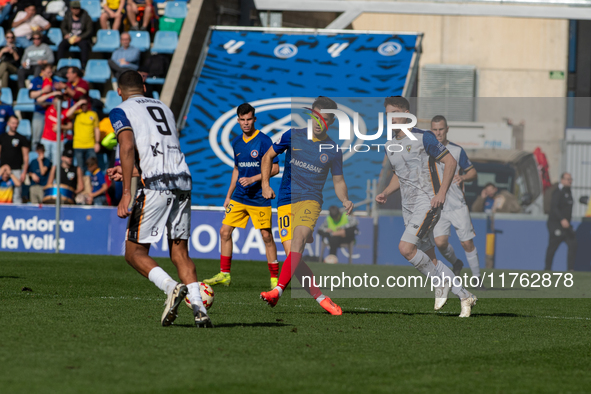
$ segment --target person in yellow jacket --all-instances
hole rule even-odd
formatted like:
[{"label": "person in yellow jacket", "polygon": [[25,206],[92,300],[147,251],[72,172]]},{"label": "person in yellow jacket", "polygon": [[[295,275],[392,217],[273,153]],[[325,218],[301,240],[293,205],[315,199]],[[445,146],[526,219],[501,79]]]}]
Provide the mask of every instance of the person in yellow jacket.
[{"label": "person in yellow jacket", "polygon": [[353,216],[343,214],[338,207],[333,205],[329,207],[329,215],[324,223],[318,231],[318,234],[322,236],[324,241],[328,242],[330,250],[329,254],[336,255],[339,246],[355,240],[358,223],[357,219]]}]

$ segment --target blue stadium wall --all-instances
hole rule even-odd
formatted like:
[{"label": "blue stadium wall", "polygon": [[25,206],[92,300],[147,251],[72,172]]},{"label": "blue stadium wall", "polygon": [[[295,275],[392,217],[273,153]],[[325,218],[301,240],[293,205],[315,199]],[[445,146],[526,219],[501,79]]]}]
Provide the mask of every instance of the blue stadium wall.
[{"label": "blue stadium wall", "polygon": [[[420,42],[421,34],[370,34],[351,32],[331,33],[320,30],[286,30],[269,32],[253,30],[233,30],[214,28],[210,31],[209,43],[197,71],[198,82],[188,98],[184,127],[181,132],[181,145],[193,176],[192,204],[203,206],[222,206],[230,182],[233,165],[232,151],[229,142],[242,132],[236,122],[235,107],[248,101],[256,107],[257,127],[275,139],[290,126],[292,102],[321,95],[332,97],[360,97],[379,98],[380,106],[384,97],[403,94],[413,66],[417,60],[417,47]],[[352,202],[364,200],[367,179],[378,178],[383,157],[381,153],[371,156],[362,167],[345,159],[344,169]],[[327,182],[324,207],[338,202],[332,190],[332,182]],[[276,176],[272,181],[272,187],[277,191],[280,179]],[[337,130],[331,130],[329,134],[336,139]]]}]

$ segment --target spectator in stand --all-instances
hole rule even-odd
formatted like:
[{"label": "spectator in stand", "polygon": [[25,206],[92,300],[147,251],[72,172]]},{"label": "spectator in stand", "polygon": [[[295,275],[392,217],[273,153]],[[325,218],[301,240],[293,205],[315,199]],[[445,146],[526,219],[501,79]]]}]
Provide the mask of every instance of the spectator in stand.
[{"label": "spectator in stand", "polygon": [[131,25],[131,30],[141,30],[138,24],[137,17],[138,13],[143,9],[144,14],[141,29],[147,31],[151,20],[154,14],[153,0],[128,0],[127,4],[127,8],[128,18]]},{"label": "spectator in stand", "polygon": [[125,0],[105,0],[102,5],[103,11],[100,18],[100,23],[101,29],[109,29],[108,25],[110,21],[112,31],[113,30],[119,30],[120,27],[123,20],[123,16],[125,12],[124,8],[125,6]]},{"label": "spectator in stand", "polygon": [[[47,108],[45,114],[44,128],[41,140],[41,144],[44,145],[47,158],[53,163],[56,163],[58,159],[57,152],[57,111],[58,105],[61,105],[61,101],[60,92],[52,92],[40,96],[37,100],[38,103],[42,103],[51,98],[53,98],[52,105]],[[64,144],[63,142],[66,131],[72,128],[72,124],[66,116],[66,110],[61,110],[62,136],[62,147]]]},{"label": "spectator in stand", "polygon": [[477,197],[472,206],[472,211],[476,212],[495,213],[493,212],[504,213],[517,213],[521,212],[521,207],[517,199],[513,194],[506,190],[500,190],[492,183],[487,183],[482,190],[480,196]]},{"label": "spectator in stand", "polygon": [[17,0],[0,0],[0,23],[1,25],[4,21],[9,19],[11,14],[11,11],[13,11],[13,6],[17,4]]},{"label": "spectator in stand", "polygon": [[86,174],[90,179],[90,183],[92,188],[92,192],[86,196],[86,203],[92,205],[98,205],[102,206],[107,205],[106,193],[108,186],[106,182],[105,175],[101,170],[98,165],[96,157],[91,157],[86,161],[86,165],[88,169]]},{"label": "spectator in stand", "polygon": [[[53,70],[53,66],[48,64],[43,66],[39,76],[35,78],[31,81],[31,86],[29,94],[30,97],[35,100],[42,95],[50,93],[54,91]],[[43,130],[45,117],[45,112],[47,107],[51,106],[51,98],[43,103],[35,103],[35,109],[32,120],[32,132],[31,145],[36,146],[40,141]]]},{"label": "spectator in stand", "polygon": [[58,48],[58,60],[67,57],[69,50],[72,45],[77,45],[80,49],[80,58],[83,69],[85,67],[90,55],[92,44],[91,40],[93,33],[93,23],[91,18],[87,12],[81,8],[79,1],[71,1],[69,10],[67,11],[61,24],[61,28],[63,39]]},{"label": "spectator in stand", "polygon": [[[0,102],[0,135],[4,133],[6,130],[7,121],[11,116],[15,116],[15,114],[12,106],[7,104],[4,104]],[[1,89],[0,91],[0,99],[1,97]]]},{"label": "spectator in stand", "polygon": [[[60,185],[65,185],[71,188],[75,194],[79,194],[84,190],[83,179],[83,174],[81,168],[73,165],[73,150],[69,148],[64,150],[61,158],[60,167]],[[56,171],[56,165],[53,165],[50,171],[50,174],[48,180],[48,185],[53,185],[56,179],[55,177]]]},{"label": "spectator in stand", "polygon": [[28,47],[27,47],[21,60],[22,68],[18,70],[18,83],[19,89],[26,87],[25,84],[26,78],[30,75],[39,76],[44,65],[52,65],[54,62],[54,56],[53,52],[49,46],[42,42],[42,37],[41,33],[33,33],[33,40],[34,44]]},{"label": "spectator in stand", "polygon": [[5,35],[6,45],[0,49],[0,79],[3,87],[8,87],[9,81],[9,76],[12,74],[17,74],[20,64],[20,60],[23,54],[23,50],[15,45],[15,36],[13,32],[9,30]]},{"label": "spectator in stand", "polygon": [[0,167],[0,203],[13,203],[13,196],[15,187],[20,187],[21,183],[19,177],[12,173],[9,165],[5,165]]},{"label": "spectator in stand", "polygon": [[25,7],[25,9],[17,13],[12,23],[12,29],[16,37],[16,45],[23,48],[27,48],[33,44],[30,40],[34,32],[40,32],[43,30],[48,30],[52,25],[40,15],[36,15],[36,9],[35,5],[30,4]]},{"label": "spectator in stand", "polygon": [[[65,95],[71,99],[70,105],[72,105],[79,100],[82,99],[89,101],[88,93],[89,89],[89,83],[82,78],[83,74],[79,68],[75,67],[69,67],[66,75],[67,83],[65,87]],[[59,89],[63,87],[61,84],[58,88]]]},{"label": "spectator in stand", "polygon": [[36,204],[41,204],[44,196],[44,188],[47,184],[50,169],[52,165],[50,161],[45,156],[45,146],[39,143],[36,147],[37,158],[31,161],[29,165],[28,172],[30,180],[29,197],[31,203]]},{"label": "spectator in stand", "polygon": [[129,33],[125,32],[121,34],[120,41],[121,47],[114,51],[108,63],[115,77],[118,78],[121,73],[128,70],[138,70],[141,55],[140,50],[130,45],[131,39]]},{"label": "spectator in stand", "polygon": [[338,249],[342,244],[346,244],[355,241],[358,223],[357,219],[352,215],[343,214],[338,207],[333,205],[329,207],[329,215],[324,223],[318,231],[318,234],[322,236],[324,242],[329,245],[330,250],[329,255],[336,255]]},{"label": "spectator in stand", "polygon": [[100,142],[99,118],[97,113],[91,110],[87,100],[81,99],[68,109],[67,114],[68,118],[74,120],[73,129],[74,134],[73,139],[73,146],[76,164],[81,167],[86,164],[87,160],[91,158],[95,158],[101,147]]},{"label": "spectator in stand", "polygon": [[0,166],[7,165],[9,166],[12,174],[19,179],[20,185],[15,185],[13,199],[13,203],[22,203],[21,188],[20,186],[24,181],[28,172],[29,158],[29,143],[28,139],[17,132],[19,121],[15,116],[11,116],[8,120],[8,127],[6,132],[0,135]]}]

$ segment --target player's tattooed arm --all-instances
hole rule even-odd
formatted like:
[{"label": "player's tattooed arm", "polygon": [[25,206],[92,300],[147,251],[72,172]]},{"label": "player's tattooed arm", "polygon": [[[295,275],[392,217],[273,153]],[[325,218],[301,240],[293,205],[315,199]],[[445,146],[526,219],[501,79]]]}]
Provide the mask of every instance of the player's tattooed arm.
[{"label": "player's tattooed arm", "polygon": [[343,175],[333,175],[333,182],[335,190],[336,195],[342,203],[348,215],[352,213],[354,207],[353,203],[349,199],[347,186]]},{"label": "player's tattooed arm", "polygon": [[231,181],[227,194],[225,201],[223,205],[224,209],[226,209],[230,202],[231,198],[232,195],[236,187],[236,184],[238,180],[238,176],[239,174],[237,166],[235,166],[233,170]]},{"label": "player's tattooed arm", "polygon": [[400,184],[398,176],[394,173],[389,183],[389,184],[381,193],[376,196],[376,202],[380,204],[383,204],[387,202],[388,196],[396,191],[400,189]]},{"label": "player's tattooed arm", "polygon": [[262,193],[264,198],[269,199],[275,199],[275,194],[273,190],[270,186],[270,180],[271,176],[276,175],[272,173],[277,165],[277,174],[279,169],[278,164],[273,164],[273,160],[278,156],[277,152],[273,148],[273,146],[271,146],[263,157],[261,163],[261,179]]},{"label": "player's tattooed arm", "polygon": [[441,182],[440,188],[437,194],[431,201],[431,206],[434,208],[438,208],[443,206],[445,202],[446,194],[453,179],[457,165],[456,161],[451,154],[445,154],[439,161],[444,164],[444,169],[443,178]]}]

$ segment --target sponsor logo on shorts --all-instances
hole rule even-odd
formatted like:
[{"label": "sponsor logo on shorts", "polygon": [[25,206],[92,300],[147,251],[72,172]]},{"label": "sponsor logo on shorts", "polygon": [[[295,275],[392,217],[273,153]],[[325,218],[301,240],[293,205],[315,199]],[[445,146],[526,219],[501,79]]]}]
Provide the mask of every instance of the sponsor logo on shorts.
[{"label": "sponsor logo on shorts", "polygon": [[259,212],[260,217],[262,217],[266,216],[265,212]]},{"label": "sponsor logo on shorts", "polygon": [[285,237],[286,235],[287,237],[288,231],[287,229],[286,229],[282,229],[281,232],[281,236]]},{"label": "sponsor logo on shorts", "polygon": [[311,214],[311,211],[309,209],[305,209],[304,214]]}]

